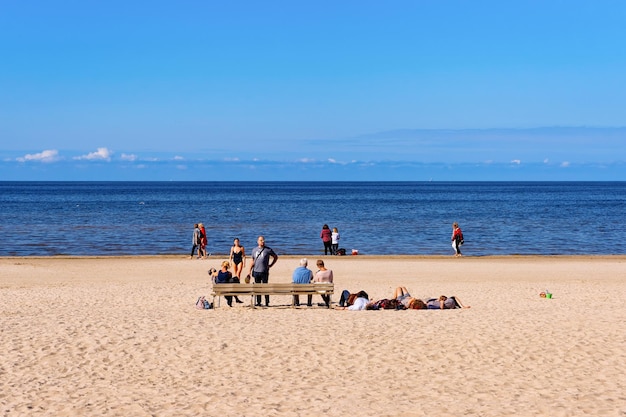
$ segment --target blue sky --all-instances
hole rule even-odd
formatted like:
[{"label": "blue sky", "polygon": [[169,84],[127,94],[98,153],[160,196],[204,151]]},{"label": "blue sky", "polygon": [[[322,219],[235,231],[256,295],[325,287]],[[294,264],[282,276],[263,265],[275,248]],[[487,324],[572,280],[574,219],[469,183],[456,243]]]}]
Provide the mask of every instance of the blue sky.
[{"label": "blue sky", "polygon": [[71,1],[0,2],[0,180],[517,180],[626,180],[626,24],[626,2],[618,1],[318,1],[314,2],[270,1],[91,2]]}]

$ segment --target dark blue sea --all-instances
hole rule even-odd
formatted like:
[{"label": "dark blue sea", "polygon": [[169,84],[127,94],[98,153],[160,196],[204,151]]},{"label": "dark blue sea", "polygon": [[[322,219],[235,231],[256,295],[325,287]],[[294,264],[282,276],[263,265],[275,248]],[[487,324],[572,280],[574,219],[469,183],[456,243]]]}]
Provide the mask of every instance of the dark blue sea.
[{"label": "dark blue sea", "polygon": [[355,248],[363,255],[386,254],[451,255],[450,237],[454,220],[460,224],[465,237],[464,256],[528,254],[538,255],[601,254],[626,254],[624,231],[624,214],[626,210],[626,182],[0,182],[0,256],[189,254],[194,223],[203,222],[207,228],[208,251],[214,254],[227,254],[234,237],[239,237],[243,245],[252,249],[258,235],[264,235],[268,245],[279,254],[299,254],[316,255],[324,252],[319,234],[323,224],[338,228],[341,235],[340,245],[350,253]]}]

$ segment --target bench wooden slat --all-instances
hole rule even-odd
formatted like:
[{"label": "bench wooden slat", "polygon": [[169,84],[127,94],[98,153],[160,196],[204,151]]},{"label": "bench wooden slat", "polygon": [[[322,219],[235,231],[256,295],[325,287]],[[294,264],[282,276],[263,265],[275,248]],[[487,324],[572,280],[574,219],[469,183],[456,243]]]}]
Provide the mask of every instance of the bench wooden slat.
[{"label": "bench wooden slat", "polygon": [[334,284],[294,284],[290,283],[258,284],[233,284],[213,284],[213,292],[216,294],[243,293],[252,293],[254,294],[270,292],[290,293],[317,293],[330,293],[334,292]]}]

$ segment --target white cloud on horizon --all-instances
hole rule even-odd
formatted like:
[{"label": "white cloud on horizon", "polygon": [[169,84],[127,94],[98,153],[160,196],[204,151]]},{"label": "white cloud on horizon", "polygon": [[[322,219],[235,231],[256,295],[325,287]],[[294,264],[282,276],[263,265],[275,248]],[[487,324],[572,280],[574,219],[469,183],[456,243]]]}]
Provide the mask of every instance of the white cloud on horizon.
[{"label": "white cloud on horizon", "polygon": [[137,156],[133,154],[128,154],[122,153],[121,158],[123,160],[128,161],[132,161],[130,162],[137,160]]},{"label": "white cloud on horizon", "polygon": [[341,161],[337,161],[336,159],[332,158],[328,158],[327,161],[329,164],[338,165],[342,165],[344,166],[352,163],[353,164],[357,162],[356,160],[353,160],[349,162]]},{"label": "white cloud on horizon", "polygon": [[20,162],[33,161],[37,161],[47,163],[58,161],[60,158],[57,150],[45,150],[41,152],[33,154],[26,154],[25,156],[16,158],[16,160]]},{"label": "white cloud on horizon", "polygon": [[520,165],[521,164],[521,160],[517,159],[511,160],[511,163],[514,164]]},{"label": "white cloud on horizon", "polygon": [[559,165],[564,168],[565,168],[570,166],[570,162],[566,161],[564,161]]},{"label": "white cloud on horizon", "polygon": [[104,160],[109,161],[111,160],[111,156],[113,152],[108,149],[103,147],[104,148],[98,148],[96,152],[92,152],[88,154],[76,157],[72,159],[79,160]]}]

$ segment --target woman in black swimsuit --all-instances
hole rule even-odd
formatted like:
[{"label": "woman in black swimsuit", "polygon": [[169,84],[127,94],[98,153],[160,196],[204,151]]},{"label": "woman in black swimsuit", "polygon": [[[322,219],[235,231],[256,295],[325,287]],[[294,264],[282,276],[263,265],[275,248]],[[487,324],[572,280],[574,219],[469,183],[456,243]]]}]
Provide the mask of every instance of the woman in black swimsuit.
[{"label": "woman in black swimsuit", "polygon": [[234,277],[240,277],[243,269],[245,265],[245,251],[244,247],[239,244],[239,238],[235,238],[234,243],[230,251],[230,261],[234,266]]}]

